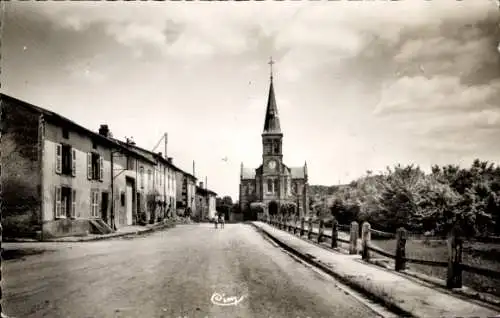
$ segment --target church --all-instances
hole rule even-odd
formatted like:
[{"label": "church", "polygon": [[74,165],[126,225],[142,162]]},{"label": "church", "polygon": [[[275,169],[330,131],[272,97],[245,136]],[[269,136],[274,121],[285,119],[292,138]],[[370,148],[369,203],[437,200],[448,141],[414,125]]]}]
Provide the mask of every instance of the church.
[{"label": "church", "polygon": [[[281,207],[289,203],[295,205],[295,212],[301,217],[308,213],[308,184],[307,163],[305,162],[303,167],[288,167],[283,160],[282,146],[283,142],[283,134],[280,127],[280,123],[273,84],[272,64],[275,62],[270,61],[271,69],[270,84],[264,123],[263,131],[261,135],[262,139],[262,164],[257,168],[247,168],[241,163],[239,197],[240,207],[244,214],[250,214],[250,204],[256,202],[262,202],[265,207],[264,215],[273,215],[279,213]],[[252,219],[256,219],[255,215]]]}]

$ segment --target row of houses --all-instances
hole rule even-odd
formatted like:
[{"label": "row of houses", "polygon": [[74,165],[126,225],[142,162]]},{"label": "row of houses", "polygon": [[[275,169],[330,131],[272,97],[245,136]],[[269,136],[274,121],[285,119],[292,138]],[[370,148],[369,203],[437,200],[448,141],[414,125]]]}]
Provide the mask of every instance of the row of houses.
[{"label": "row of houses", "polygon": [[198,185],[195,172],[189,173],[174,165],[172,157],[150,151],[140,147],[130,140],[121,141],[113,137],[108,126],[103,124],[96,133],[58,114],[1,93],[1,152],[0,179],[2,186],[2,224],[4,237],[32,237],[45,238],[65,236],[84,235],[88,233],[108,233],[125,226],[151,224],[173,217],[187,215],[208,219],[215,215],[215,193]]}]

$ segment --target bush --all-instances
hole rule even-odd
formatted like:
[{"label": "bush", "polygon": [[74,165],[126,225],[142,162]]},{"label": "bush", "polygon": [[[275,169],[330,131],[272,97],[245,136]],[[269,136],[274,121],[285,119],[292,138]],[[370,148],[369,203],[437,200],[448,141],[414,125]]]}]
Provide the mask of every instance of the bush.
[{"label": "bush", "polygon": [[[372,224],[372,228],[394,233],[397,228],[402,226],[412,232],[423,233],[427,231],[433,231],[438,235],[446,235],[452,227],[459,226],[463,234],[469,236],[500,234],[500,168],[486,162],[475,160],[469,169],[462,169],[456,166],[433,166],[431,174],[426,174],[417,166],[404,166],[398,165],[382,174],[376,175],[369,174],[352,182],[347,186],[336,189],[333,196],[333,202],[330,206],[330,213],[337,218],[340,224],[347,224],[355,220],[359,222],[368,221]],[[326,217],[320,212],[316,211],[315,215]],[[316,208],[321,205],[317,203],[311,207]]]}]

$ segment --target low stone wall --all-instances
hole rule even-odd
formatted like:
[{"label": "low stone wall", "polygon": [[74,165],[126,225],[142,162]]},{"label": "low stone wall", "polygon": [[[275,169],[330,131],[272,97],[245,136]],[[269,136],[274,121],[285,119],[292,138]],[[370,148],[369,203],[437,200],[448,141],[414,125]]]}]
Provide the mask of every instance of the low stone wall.
[{"label": "low stone wall", "polygon": [[62,237],[69,236],[82,236],[86,235],[90,232],[91,228],[90,223],[88,219],[62,219],[58,220],[44,222],[43,227],[43,239]]}]

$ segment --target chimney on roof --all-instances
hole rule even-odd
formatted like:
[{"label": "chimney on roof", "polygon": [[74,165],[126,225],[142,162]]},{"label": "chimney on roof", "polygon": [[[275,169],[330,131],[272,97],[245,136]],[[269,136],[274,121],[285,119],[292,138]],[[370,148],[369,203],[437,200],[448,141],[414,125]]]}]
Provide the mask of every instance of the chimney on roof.
[{"label": "chimney on roof", "polygon": [[164,157],[162,155],[162,152],[158,152],[158,154],[160,157]]},{"label": "chimney on roof", "polygon": [[110,137],[111,134],[109,129],[108,125],[104,124],[101,124],[99,130],[99,134],[104,136],[106,137]]},{"label": "chimney on roof", "polygon": [[132,140],[134,139],[130,138],[126,137],[126,144],[128,144],[134,146],[137,144]]},{"label": "chimney on roof", "polygon": [[167,160],[170,164],[173,164],[173,158],[172,157],[168,157]]},{"label": "chimney on roof", "polygon": [[202,189],[204,189],[204,183],[200,181],[199,183],[199,187]]}]

